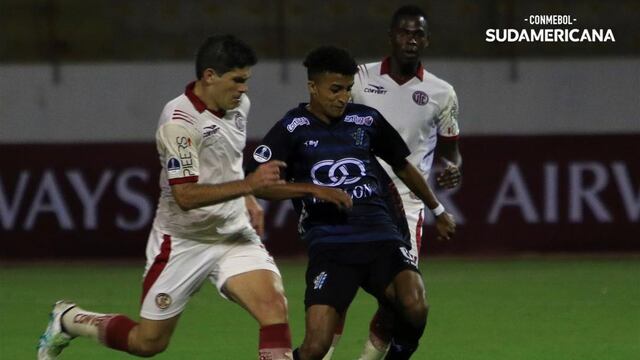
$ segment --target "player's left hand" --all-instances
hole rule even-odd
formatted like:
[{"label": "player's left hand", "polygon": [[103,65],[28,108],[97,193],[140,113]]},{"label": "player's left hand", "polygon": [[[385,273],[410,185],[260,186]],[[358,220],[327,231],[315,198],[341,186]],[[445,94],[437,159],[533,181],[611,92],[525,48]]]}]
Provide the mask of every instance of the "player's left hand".
[{"label": "player's left hand", "polygon": [[441,159],[445,162],[446,166],[442,172],[437,176],[436,180],[439,186],[449,189],[456,187],[460,184],[462,175],[460,169],[454,163],[449,161],[445,159]]},{"label": "player's left hand", "polygon": [[245,196],[245,203],[249,214],[250,220],[252,226],[260,237],[263,237],[264,233],[264,211],[262,207],[258,202],[256,198],[252,195],[247,195],[249,196]]},{"label": "player's left hand", "polygon": [[445,212],[436,217],[435,227],[436,225],[437,239],[440,240],[450,240],[455,233],[456,225],[455,221],[452,215],[447,212]]}]

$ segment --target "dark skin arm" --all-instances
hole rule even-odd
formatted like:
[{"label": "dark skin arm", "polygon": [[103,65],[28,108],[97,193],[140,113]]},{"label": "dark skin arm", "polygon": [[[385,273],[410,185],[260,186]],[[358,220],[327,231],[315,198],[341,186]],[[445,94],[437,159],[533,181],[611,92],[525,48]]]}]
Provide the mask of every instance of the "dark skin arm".
[{"label": "dark skin arm", "polygon": [[436,157],[443,166],[444,169],[437,175],[436,180],[438,184],[443,187],[449,189],[456,187],[460,184],[462,177],[461,169],[462,161],[462,157],[459,151],[458,142],[457,140],[439,140],[436,149]]},{"label": "dark skin arm", "polygon": [[[403,165],[393,169],[394,173],[402,180],[413,193],[421,199],[430,210],[435,209],[439,204],[438,200],[420,172],[413,165],[406,161]],[[454,235],[456,225],[452,215],[445,211],[443,213],[436,217],[436,224],[437,238],[440,240],[448,240]]]}]

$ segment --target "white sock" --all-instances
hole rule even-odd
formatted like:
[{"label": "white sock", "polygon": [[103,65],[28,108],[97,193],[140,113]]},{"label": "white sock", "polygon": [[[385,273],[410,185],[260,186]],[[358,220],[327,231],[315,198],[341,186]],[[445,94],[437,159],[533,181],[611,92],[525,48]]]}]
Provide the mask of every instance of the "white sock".
[{"label": "white sock", "polygon": [[78,307],[73,307],[64,314],[61,320],[64,331],[68,334],[74,337],[79,336],[89,337],[98,340],[98,325],[103,321],[112,317],[112,314],[105,314],[92,312],[84,310]]},{"label": "white sock", "polygon": [[381,350],[376,347],[373,343],[369,337],[365,344],[363,351],[358,360],[382,360],[386,354],[389,348],[389,343]]},{"label": "white sock", "polygon": [[331,346],[327,353],[325,355],[322,360],[331,360],[332,357],[336,347],[341,337],[341,334],[334,334],[334,335]]}]

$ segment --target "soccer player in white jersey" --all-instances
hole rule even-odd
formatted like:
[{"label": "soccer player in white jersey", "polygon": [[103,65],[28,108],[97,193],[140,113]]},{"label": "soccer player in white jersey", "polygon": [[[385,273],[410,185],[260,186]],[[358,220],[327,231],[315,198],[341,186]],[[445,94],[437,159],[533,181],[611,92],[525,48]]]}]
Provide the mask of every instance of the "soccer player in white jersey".
[{"label": "soccer player in white jersey", "polygon": [[[187,86],[184,93],[167,103],[161,114],[156,135],[156,143],[162,169],[160,177],[161,195],[146,250],[147,262],[144,276],[140,320],[136,322],[121,314],[105,314],[86,311],[67,301],[59,301],[54,306],[49,324],[38,345],[38,360],[55,359],[74,337],[81,336],[93,338],[108,347],[142,357],[152,356],[165,350],[180,316],[191,296],[207,281],[212,282],[223,296],[237,303],[249,312],[259,323],[259,359],[291,359],[291,341],[287,315],[287,304],[279,271],[250,222],[248,208],[258,215],[260,211],[252,194],[263,187],[280,183],[280,169],[285,163],[274,161],[266,163],[245,178],[242,166],[242,155],[246,140],[246,122],[250,105],[246,92],[251,68],[257,61],[254,51],[235,37],[225,35],[209,37],[200,48],[196,60],[197,80]],[[336,190],[323,199],[332,202],[350,202],[347,196]]]},{"label": "soccer player in white jersey", "polygon": [[[457,121],[458,111],[457,97],[452,86],[424,69],[420,61],[421,52],[428,46],[428,33],[426,15],[418,6],[407,5],[397,9],[392,16],[389,33],[391,52],[389,56],[378,62],[359,65],[359,72],[355,77],[352,92],[353,102],[368,105],[378,110],[399,133],[409,147],[411,154],[407,159],[428,178],[435,156],[444,170],[435,178],[438,184],[446,188],[452,188],[459,185],[461,178],[460,168],[462,160],[458,147],[459,126]],[[401,196],[411,235],[412,246],[411,253],[418,258],[421,245],[422,229],[425,208],[423,203],[401,182],[386,163],[381,163],[394,182]],[[385,310],[380,308],[370,323],[370,335],[360,359],[365,360],[382,359],[389,348],[393,330],[393,321]],[[334,345],[339,340],[340,332],[334,337]],[[325,359],[329,360],[333,349]]]}]

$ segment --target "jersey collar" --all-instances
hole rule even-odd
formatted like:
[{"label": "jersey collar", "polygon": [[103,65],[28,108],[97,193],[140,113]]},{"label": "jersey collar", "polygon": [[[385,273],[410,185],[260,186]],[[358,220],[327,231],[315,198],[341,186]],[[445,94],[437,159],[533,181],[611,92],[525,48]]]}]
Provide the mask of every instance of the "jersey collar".
[{"label": "jersey collar", "polygon": [[193,81],[186,86],[185,90],[185,94],[190,101],[198,112],[201,113],[208,110],[213,114],[221,119],[225,114],[225,110],[214,110],[208,109],[205,103],[194,93],[195,81]]},{"label": "jersey collar", "polygon": [[[386,75],[384,74],[391,76],[390,74],[391,68],[390,57],[387,57],[382,60],[380,71],[380,75]],[[423,66],[419,61],[417,70],[415,76],[416,77],[421,81],[423,81],[424,73],[424,68]]]}]

